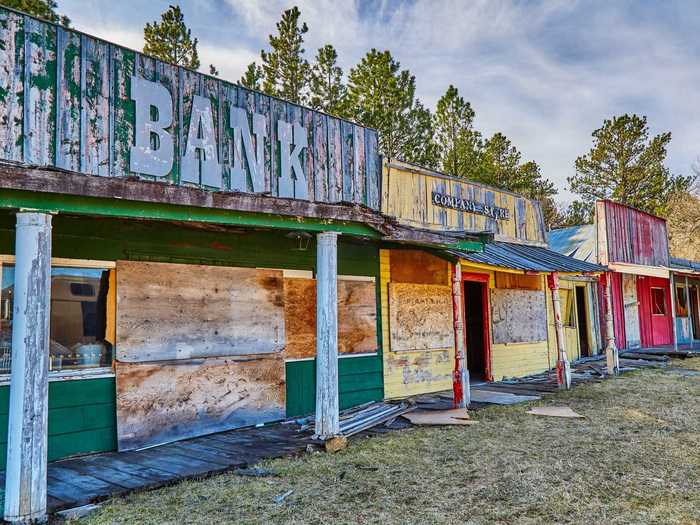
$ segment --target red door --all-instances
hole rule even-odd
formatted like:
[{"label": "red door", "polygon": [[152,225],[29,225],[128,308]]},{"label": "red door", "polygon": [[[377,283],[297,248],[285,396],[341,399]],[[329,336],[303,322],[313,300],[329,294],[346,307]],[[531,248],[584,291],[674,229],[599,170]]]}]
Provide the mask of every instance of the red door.
[{"label": "red door", "polygon": [[668,279],[653,277],[647,277],[639,276],[638,281],[638,294],[640,322],[642,345],[647,347],[672,344],[673,331],[672,324],[670,283]]}]

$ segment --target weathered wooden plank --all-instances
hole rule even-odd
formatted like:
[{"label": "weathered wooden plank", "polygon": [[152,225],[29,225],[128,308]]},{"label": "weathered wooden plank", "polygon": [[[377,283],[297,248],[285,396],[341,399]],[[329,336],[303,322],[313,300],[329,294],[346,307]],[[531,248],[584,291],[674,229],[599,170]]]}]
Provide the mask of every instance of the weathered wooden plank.
[{"label": "weathered wooden plank", "polygon": [[329,202],[329,183],[328,162],[329,158],[327,145],[328,141],[328,117],[320,113],[310,113],[313,117],[313,153],[314,157],[313,164],[313,168],[315,188],[314,201]]},{"label": "weathered wooden plank", "polygon": [[66,467],[79,474],[89,476],[124,489],[133,489],[142,488],[150,481],[143,477],[131,475],[116,468],[112,465],[104,466],[99,466],[80,461],[71,463]]},{"label": "weathered wooden plank", "polygon": [[281,171],[280,160],[282,153],[280,148],[278,128],[277,124],[280,119],[286,119],[286,104],[282,101],[276,98],[271,98],[270,103],[271,125],[270,135],[271,145],[271,172],[272,176],[271,180],[272,184],[271,189],[272,194],[276,196],[280,196],[280,183]]},{"label": "weathered wooden plank", "polygon": [[339,119],[328,116],[327,118],[328,134],[328,202],[341,202],[343,193],[343,181],[341,123]]},{"label": "weathered wooden plank", "polygon": [[449,286],[402,283],[393,283],[389,284],[389,297],[391,352],[398,352],[424,350],[436,350],[454,347],[454,333],[452,327],[451,291]]},{"label": "weathered wooden plank", "polygon": [[436,284],[445,286],[449,285],[449,265],[447,261],[424,251],[414,250],[393,250],[390,259],[390,273],[392,282],[398,282],[418,284]]},{"label": "weathered wooden plank", "polygon": [[57,41],[57,88],[56,159],[56,165],[64,169],[75,171],[80,171],[81,119],[81,80],[82,76],[81,65],[81,37],[58,26],[56,35]]},{"label": "weathered wooden plank", "polygon": [[53,463],[49,469],[48,473],[49,477],[74,486],[80,488],[84,493],[96,492],[102,494],[110,494],[122,492],[127,487],[87,474],[80,469],[63,466],[59,463]]},{"label": "weathered wooden plank", "polygon": [[173,479],[176,474],[161,469],[157,467],[153,468],[133,461],[127,461],[128,457],[124,456],[120,453],[113,453],[82,457],[78,460],[75,460],[88,467],[98,470],[109,468],[118,470],[126,475],[130,476],[135,479],[142,479],[143,483],[165,482]]},{"label": "weathered wooden plank", "polygon": [[381,172],[382,168],[381,157],[378,150],[378,135],[374,130],[366,129],[365,132],[366,158],[366,169],[367,173],[366,180],[367,205],[374,210],[380,207],[381,179]]},{"label": "weathered wooden plank", "polygon": [[24,75],[24,39],[24,17],[0,8],[0,155],[5,159],[13,161],[23,161],[23,131]]},{"label": "weathered wooden plank", "polygon": [[353,202],[367,204],[367,194],[366,181],[367,177],[366,168],[366,161],[365,138],[364,128],[357,126],[353,126],[353,148],[354,152],[353,173],[353,179],[354,193]]},{"label": "weathered wooden plank", "polygon": [[139,362],[272,353],[282,351],[285,343],[282,275],[281,271],[194,265],[119,261],[117,265],[117,298],[120,315],[117,321],[117,359],[124,362]]},{"label": "weathered wooden plank", "polygon": [[507,343],[547,341],[547,313],[545,292],[519,289],[502,289],[496,288],[491,290],[492,339],[494,344]]},{"label": "weathered wooden plank", "polygon": [[110,114],[110,148],[111,176],[116,177],[124,177],[130,174],[130,148],[134,141],[134,130],[135,114],[134,105],[130,98],[131,90],[131,77],[135,70],[136,52],[115,46],[110,46],[111,52],[111,74],[110,78],[112,102]]},{"label": "weathered wooden plank", "polygon": [[341,123],[341,142],[342,160],[341,164],[343,185],[342,190],[342,201],[347,202],[352,202],[355,194],[354,179],[354,157],[353,131],[354,127],[352,123],[344,120]]},{"label": "weathered wooden plank", "polygon": [[[290,172],[289,176],[293,178],[294,192],[292,197],[297,198],[312,199],[314,194],[312,190],[309,194],[308,187],[308,181],[304,178],[300,179],[296,173],[290,168]],[[288,103],[287,106],[287,115],[286,120],[291,124],[293,129],[295,124],[303,126],[303,109],[296,104]],[[308,153],[308,149],[304,149],[299,156],[302,169],[306,164],[306,157]],[[308,144],[313,144],[313,141],[309,141]],[[313,172],[307,175],[311,177]],[[292,146],[292,152],[294,149]]]},{"label": "weathered wooden plank", "polygon": [[53,165],[55,160],[56,70],[56,26],[50,26],[30,17],[25,17],[25,44],[24,107],[24,162],[38,165]]},{"label": "weathered wooden plank", "polygon": [[309,200],[316,200],[315,161],[316,160],[315,151],[316,142],[315,133],[316,129],[314,123],[314,115],[317,113],[307,108],[302,108],[302,112],[301,117],[303,126],[307,136],[307,141],[308,147],[303,150],[302,155],[302,167],[306,175],[306,198]]},{"label": "weathered wooden plank", "polygon": [[280,353],[265,357],[253,356],[230,358],[214,358],[153,363],[117,363],[117,414],[119,449],[127,450],[284,418],[285,401],[284,362]]},{"label": "weathered wooden plank", "polygon": [[[264,156],[263,164],[264,168],[263,177],[263,192],[269,195],[272,191],[273,178],[273,161],[271,155],[271,134],[272,124],[270,106],[270,97],[256,92],[256,107],[260,113],[264,116],[265,123]],[[255,146],[257,149],[257,137],[255,137]]]}]

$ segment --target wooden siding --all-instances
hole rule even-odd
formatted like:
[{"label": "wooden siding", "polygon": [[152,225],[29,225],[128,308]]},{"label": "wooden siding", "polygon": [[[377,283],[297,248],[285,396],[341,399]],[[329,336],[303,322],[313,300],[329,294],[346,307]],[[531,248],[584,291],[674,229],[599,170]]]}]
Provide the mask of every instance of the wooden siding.
[{"label": "wooden siding", "polygon": [[650,266],[663,267],[669,267],[669,253],[666,220],[623,205],[607,201],[597,201],[596,210],[599,233],[601,264],[622,263]]},{"label": "wooden siding", "polygon": [[[546,245],[543,215],[539,201],[526,199],[515,194],[407,165],[390,164],[385,162],[383,167],[382,184],[382,211],[388,215],[395,217],[402,223],[413,227],[438,231],[449,231],[475,233],[491,233],[500,241]],[[464,211],[459,211],[434,205],[431,196],[433,191],[494,206],[505,208],[509,211],[509,219],[496,220],[486,216]]]},{"label": "wooden siding", "polygon": [[[120,177],[136,176],[151,180],[156,178],[131,171],[130,150],[134,144],[136,111],[132,96],[131,76],[135,75],[165,87],[171,96],[173,121],[167,131],[173,138],[173,162],[169,174],[159,179],[165,184],[177,184],[197,177],[183,171],[183,159],[190,122],[190,112],[195,94],[211,101],[218,159],[223,182],[221,188],[202,187],[206,189],[263,191],[275,196],[308,195],[308,200],[323,202],[350,202],[378,209],[381,164],[376,131],[249,90],[232,83],[165,63],[131,50],[0,7],[0,31],[3,44],[0,53],[0,158],[30,164],[54,166],[93,175]],[[248,179],[246,188],[233,188],[231,178],[234,156],[233,133],[229,120],[229,107],[238,107],[263,115],[266,130],[260,187],[254,187],[247,163],[243,163]],[[299,157],[307,181],[293,181],[285,186],[278,184],[281,174],[280,145],[276,126],[279,119],[302,124],[308,144]]]}]

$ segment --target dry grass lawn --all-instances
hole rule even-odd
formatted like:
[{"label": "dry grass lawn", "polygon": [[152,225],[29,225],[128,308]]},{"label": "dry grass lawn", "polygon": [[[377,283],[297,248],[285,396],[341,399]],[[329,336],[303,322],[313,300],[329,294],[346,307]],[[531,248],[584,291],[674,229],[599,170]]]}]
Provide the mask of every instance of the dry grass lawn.
[{"label": "dry grass lawn", "polygon": [[[531,524],[550,523],[601,524],[700,524],[700,376],[688,377],[672,371],[645,370],[598,384],[587,385],[544,399],[540,404],[567,405],[587,418],[581,421],[526,415],[527,405],[488,408],[475,413],[479,425],[445,428],[414,428],[378,437],[357,439],[345,450],[336,454],[315,453],[300,458],[271,461],[263,465],[280,473],[276,478],[251,478],[228,474],[113,500],[79,524],[272,523],[317,524],[338,523],[408,523]],[[674,362],[675,366],[700,370],[700,359]],[[293,490],[281,503],[277,497]]]}]

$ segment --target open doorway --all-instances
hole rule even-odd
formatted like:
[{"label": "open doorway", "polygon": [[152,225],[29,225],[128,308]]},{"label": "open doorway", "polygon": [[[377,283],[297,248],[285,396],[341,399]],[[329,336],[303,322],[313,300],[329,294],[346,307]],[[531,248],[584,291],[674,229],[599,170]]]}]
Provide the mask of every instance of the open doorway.
[{"label": "open doorway", "polygon": [[588,314],[586,299],[586,288],[583,286],[575,286],[576,300],[577,320],[580,357],[590,357],[591,353],[588,336],[589,331]]},{"label": "open doorway", "polygon": [[692,334],[694,339],[700,339],[700,316],[698,310],[698,287],[695,285],[691,285],[689,289],[690,301],[690,310],[692,326],[693,331]]},{"label": "open doorway", "polygon": [[464,281],[465,329],[467,352],[467,367],[469,371],[471,381],[490,381],[490,368],[488,360],[488,320],[486,311],[487,301],[487,282]]}]

